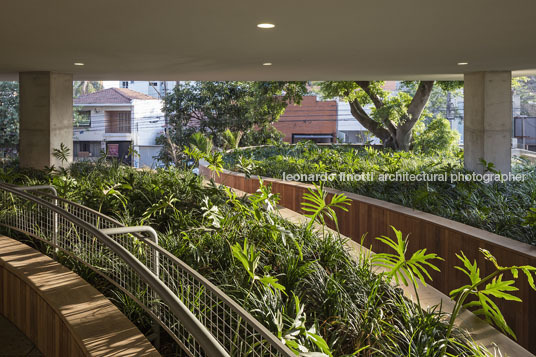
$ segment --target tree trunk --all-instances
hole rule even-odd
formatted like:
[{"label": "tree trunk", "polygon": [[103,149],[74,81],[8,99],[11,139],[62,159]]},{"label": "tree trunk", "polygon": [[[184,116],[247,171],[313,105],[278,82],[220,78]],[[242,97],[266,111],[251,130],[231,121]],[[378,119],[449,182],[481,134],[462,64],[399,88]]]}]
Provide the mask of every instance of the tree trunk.
[{"label": "tree trunk", "polygon": [[[357,100],[350,102],[351,113],[368,131],[381,140],[384,147],[396,150],[407,151],[410,149],[412,141],[412,131],[414,126],[419,119],[428,101],[435,82],[433,81],[421,81],[414,96],[407,109],[407,115],[401,119],[400,123],[396,125],[388,118],[384,118],[383,123],[377,122],[368,115]],[[371,99],[376,108],[379,109],[384,105],[383,101],[370,90],[370,82],[356,82],[367,94]]]},{"label": "tree trunk", "polygon": [[401,127],[397,129],[396,136],[396,150],[405,151],[409,151],[410,147],[411,147],[412,135],[412,127],[408,130],[402,127]]}]

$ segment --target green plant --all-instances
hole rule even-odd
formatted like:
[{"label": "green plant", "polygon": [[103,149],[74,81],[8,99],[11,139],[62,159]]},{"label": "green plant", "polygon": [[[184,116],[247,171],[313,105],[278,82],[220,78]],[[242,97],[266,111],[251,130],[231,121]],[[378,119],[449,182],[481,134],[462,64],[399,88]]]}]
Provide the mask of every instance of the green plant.
[{"label": "green plant", "polygon": [[69,161],[70,153],[71,149],[64,144],[65,143],[60,143],[60,148],[54,148],[53,151],[53,156],[57,159],[62,163],[62,166]]},{"label": "green plant", "polygon": [[[311,143],[299,143],[295,145],[281,145],[242,149],[224,154],[224,168],[253,175],[281,178],[283,174],[308,174],[336,173],[333,180],[325,182],[325,186],[383,200],[437,215],[530,244],[536,245],[536,225],[530,224],[530,209],[535,207],[536,193],[536,165],[519,158],[513,160],[512,174],[523,175],[522,181],[490,182],[454,181],[450,178],[472,173],[463,168],[463,151],[401,152],[367,147],[355,149],[346,145],[320,146]],[[416,174],[424,173],[432,177],[446,177],[445,181],[436,179],[431,181],[404,181],[379,180],[379,176],[386,174]],[[370,175],[366,180],[340,179],[346,175]],[[492,164],[485,162],[484,166],[490,174],[498,173]]]},{"label": "green plant", "polygon": [[[472,264],[467,257],[462,253],[456,255],[463,264],[463,267],[457,266],[455,268],[461,271],[470,278],[470,283],[451,291],[450,296],[455,299],[456,303],[449,321],[449,328],[447,332],[447,339],[449,337],[456,318],[459,314],[462,307],[473,309],[473,312],[478,315],[482,315],[487,321],[494,324],[503,332],[515,338],[515,334],[507,324],[499,308],[492,299],[492,297],[498,298],[510,301],[516,301],[520,303],[521,299],[509,293],[520,290],[513,285],[518,277],[520,271],[524,273],[531,288],[536,290],[536,286],[532,274],[536,272],[536,267],[527,265],[521,266],[512,266],[506,267],[500,266],[494,256],[487,250],[480,248],[480,252],[484,255],[485,259],[491,262],[495,266],[495,271],[485,277],[481,277],[480,270],[475,260]],[[503,280],[504,274],[508,272],[512,274],[513,280]],[[476,298],[465,304],[466,299],[472,297]]]},{"label": "green plant", "polygon": [[[65,172],[28,172],[15,167],[11,172],[15,184],[45,184],[57,182],[58,188],[72,200],[111,216],[129,225],[149,224],[159,232],[159,244],[211,281],[298,353],[340,356],[403,355],[422,354],[444,342],[447,325],[442,314],[436,310],[423,310],[404,298],[399,288],[389,283],[384,275],[375,273],[368,255],[362,254],[357,263],[340,236],[327,230],[320,234],[310,224],[296,225],[282,218],[277,209],[278,196],[263,181],[255,194],[241,197],[231,190],[202,180],[191,172],[170,167],[153,171],[140,171],[117,164],[102,161],[97,163],[75,163]],[[447,353],[453,355],[470,356],[475,354],[469,338],[453,327]],[[176,280],[173,289],[180,296],[192,296],[187,306],[198,309],[202,290],[192,292],[186,282]],[[133,303],[121,296],[115,300],[138,323],[143,323]],[[323,208],[324,222],[328,224],[339,208],[330,205],[330,197],[321,194],[316,197],[325,201],[317,207],[330,206],[333,212]],[[285,147],[271,149],[288,151],[288,155],[299,155],[302,149],[315,150],[315,145],[303,144],[292,151]],[[131,252],[141,259],[145,259],[142,241],[135,241]],[[79,273],[99,286],[89,270],[80,269]],[[1,202],[0,213],[10,215],[8,202]],[[349,162],[358,158],[354,152],[343,157]],[[392,163],[405,160],[404,156],[396,156]],[[76,234],[72,232],[72,244],[78,244]],[[107,255],[93,257],[106,262]],[[322,159],[328,167],[332,164],[327,157]],[[230,331],[233,340],[239,334]]]},{"label": "green plant", "polygon": [[248,274],[251,280],[250,293],[255,282],[258,281],[273,293],[276,291],[285,292],[285,287],[278,283],[278,279],[269,275],[259,276],[255,274],[260,258],[260,254],[256,251],[254,246],[248,244],[246,237],[242,246],[238,243],[237,243],[231,247],[233,256],[241,263]]},{"label": "green plant", "polygon": [[319,185],[314,184],[315,190],[308,188],[308,193],[303,194],[304,201],[301,205],[302,210],[306,212],[305,216],[309,217],[310,221],[307,228],[311,228],[314,223],[317,222],[324,226],[326,225],[325,216],[335,223],[337,232],[339,232],[338,221],[336,213],[333,209],[337,208],[347,212],[348,210],[346,206],[350,205],[351,200],[347,198],[344,194],[333,194],[329,203],[327,201],[328,194],[324,189],[322,181]]},{"label": "green plant", "polygon": [[418,250],[411,255],[409,259],[406,258],[408,243],[408,237],[403,239],[402,232],[391,226],[392,229],[395,234],[396,240],[386,236],[377,237],[376,239],[392,248],[396,254],[386,253],[379,253],[372,256],[371,264],[384,268],[388,270],[387,277],[390,282],[393,278],[397,284],[402,283],[407,286],[411,283],[414,289],[415,296],[417,300],[417,305],[420,306],[420,299],[418,293],[418,280],[426,287],[426,278],[433,280],[427,270],[429,268],[439,272],[438,267],[431,263],[432,260],[444,260],[435,253],[426,253],[427,249],[422,249]]},{"label": "green plant", "polygon": [[224,144],[224,148],[225,150],[232,149],[237,149],[239,146],[240,141],[242,137],[243,133],[242,131],[232,132],[228,129],[227,129],[222,133],[222,137]]}]

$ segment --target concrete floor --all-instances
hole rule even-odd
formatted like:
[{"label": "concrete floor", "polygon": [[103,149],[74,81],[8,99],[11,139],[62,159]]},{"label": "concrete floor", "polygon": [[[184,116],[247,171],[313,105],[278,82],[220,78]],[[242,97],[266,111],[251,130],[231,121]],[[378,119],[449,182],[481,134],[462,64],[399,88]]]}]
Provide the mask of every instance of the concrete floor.
[{"label": "concrete floor", "polygon": [[14,325],[0,313],[0,357],[15,356],[44,356],[27,337]]}]

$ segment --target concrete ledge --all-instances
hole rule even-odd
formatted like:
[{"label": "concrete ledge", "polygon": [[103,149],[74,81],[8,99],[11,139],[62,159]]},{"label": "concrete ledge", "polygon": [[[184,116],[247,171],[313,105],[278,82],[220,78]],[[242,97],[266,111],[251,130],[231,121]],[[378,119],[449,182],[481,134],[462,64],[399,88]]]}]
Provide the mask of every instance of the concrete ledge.
[{"label": "concrete ledge", "polygon": [[22,331],[37,347],[46,356],[160,356],[141,332],[107,299],[98,291],[77,275],[45,255],[11,238],[0,236],[0,312]]}]

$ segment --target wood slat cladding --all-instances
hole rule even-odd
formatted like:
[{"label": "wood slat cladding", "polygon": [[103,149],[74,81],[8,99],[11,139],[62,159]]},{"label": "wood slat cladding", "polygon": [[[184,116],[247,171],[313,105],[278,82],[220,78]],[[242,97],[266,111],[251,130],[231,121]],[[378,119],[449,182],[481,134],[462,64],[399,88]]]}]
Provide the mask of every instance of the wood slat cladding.
[{"label": "wood slat cladding", "polygon": [[[384,201],[350,193],[344,192],[352,202],[347,212],[337,210],[339,225],[342,234],[357,242],[361,242],[361,237],[365,234],[364,246],[371,247],[374,252],[393,252],[374,238],[383,235],[393,235],[390,225],[409,235],[408,254],[425,247],[430,252],[436,253],[446,260],[437,264],[441,272],[430,271],[433,281],[429,283],[443,293],[448,295],[450,291],[467,283],[468,279],[463,273],[453,267],[461,264],[455,254],[461,251],[472,261],[476,259],[482,275],[491,273],[494,269],[493,265],[484,259],[483,255],[479,252],[479,248],[487,249],[495,256],[501,265],[536,265],[536,247],[438,216]],[[522,299],[523,303],[515,302],[498,301],[498,305],[503,313],[508,323],[517,335],[517,343],[536,354],[536,292],[530,288],[524,276],[521,276],[516,285],[520,290],[514,294]],[[311,185],[263,177],[264,184],[272,184],[272,192],[280,194],[280,205],[302,214],[301,205],[303,195]],[[212,178],[217,182],[252,194],[257,190],[259,182],[258,177],[247,178],[242,174],[225,171],[218,176],[200,164],[200,174],[207,178]],[[342,191],[327,189],[331,196]],[[328,224],[333,229],[333,224]]]},{"label": "wood slat cladding", "polygon": [[337,102],[334,100],[328,100],[326,101],[318,100],[316,96],[304,96],[300,105],[292,104],[288,105],[284,112],[274,124],[275,128],[284,134],[283,140],[290,143],[293,142],[293,134],[297,135],[304,134],[314,134],[331,135],[332,139],[328,142],[335,142],[337,134]]},{"label": "wood slat cladding", "polygon": [[132,323],[106,298],[77,275],[41,253],[19,242],[4,236],[0,236],[0,312],[23,332],[45,356],[72,357],[93,356],[160,356],[150,343]]}]

